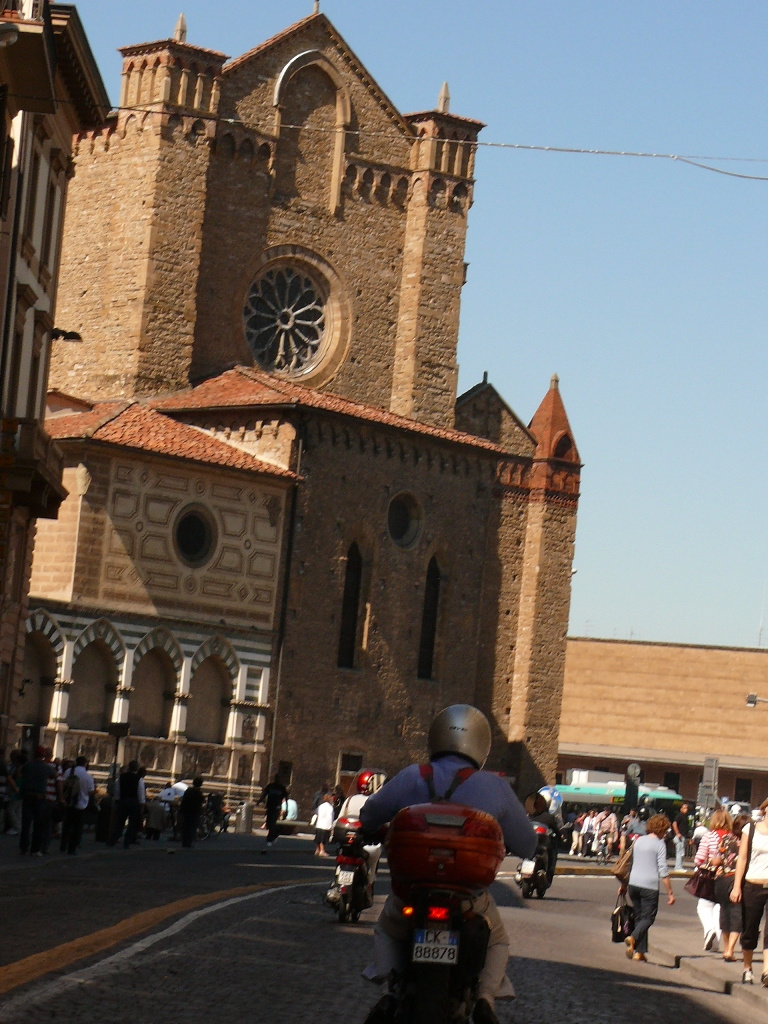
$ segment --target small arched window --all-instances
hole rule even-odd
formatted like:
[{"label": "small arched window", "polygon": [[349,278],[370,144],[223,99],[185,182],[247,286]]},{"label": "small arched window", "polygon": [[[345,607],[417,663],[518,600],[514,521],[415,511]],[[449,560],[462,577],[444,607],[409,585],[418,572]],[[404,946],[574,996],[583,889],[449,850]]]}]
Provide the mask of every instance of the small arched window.
[{"label": "small arched window", "polygon": [[433,675],[434,652],[437,626],[437,619],[441,578],[437,561],[434,556],[429,563],[427,571],[418,659],[418,679],[430,679]]},{"label": "small arched window", "polygon": [[353,542],[347,552],[346,570],[342,603],[337,666],[347,668],[354,667],[356,647],[357,626],[362,578],[362,558],[357,544]]}]

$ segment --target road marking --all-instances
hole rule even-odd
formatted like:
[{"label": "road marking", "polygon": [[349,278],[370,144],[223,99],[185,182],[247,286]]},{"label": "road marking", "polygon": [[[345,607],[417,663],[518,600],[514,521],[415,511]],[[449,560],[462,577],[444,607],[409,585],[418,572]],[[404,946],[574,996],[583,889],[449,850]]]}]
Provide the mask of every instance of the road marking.
[{"label": "road marking", "polygon": [[[310,880],[300,880],[291,883],[281,880],[196,895],[136,914],[114,925],[44,951],[0,968],[0,995],[20,986],[36,980],[46,974],[64,969],[77,961],[103,952],[117,944],[158,926],[170,917],[187,912],[185,917],[161,933],[131,947],[116,956],[147,947],[165,935],[173,933],[204,914],[258,895],[266,891],[310,884]],[[0,1019],[6,1018],[3,1011]]]}]

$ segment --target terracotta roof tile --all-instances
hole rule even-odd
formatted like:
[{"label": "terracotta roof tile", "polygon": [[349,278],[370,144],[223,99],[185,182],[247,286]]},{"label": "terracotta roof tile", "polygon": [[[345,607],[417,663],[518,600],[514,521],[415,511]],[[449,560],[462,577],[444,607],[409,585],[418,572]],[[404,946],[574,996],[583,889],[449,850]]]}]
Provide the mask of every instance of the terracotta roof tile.
[{"label": "terracotta roof tile", "polygon": [[160,399],[149,400],[153,407],[168,413],[177,413],[208,409],[263,406],[261,407],[293,405],[319,409],[344,416],[501,454],[510,454],[506,449],[485,439],[452,429],[433,426],[326,392],[316,390],[248,367],[238,366],[183,392]]},{"label": "terracotta roof tile", "polygon": [[89,412],[55,417],[46,421],[46,429],[56,440],[83,438],[91,438],[98,441],[156,454],[280,477],[286,479],[295,479],[295,475],[289,471],[256,458],[250,454],[213,437],[195,427],[180,423],[138,402],[100,402]]}]

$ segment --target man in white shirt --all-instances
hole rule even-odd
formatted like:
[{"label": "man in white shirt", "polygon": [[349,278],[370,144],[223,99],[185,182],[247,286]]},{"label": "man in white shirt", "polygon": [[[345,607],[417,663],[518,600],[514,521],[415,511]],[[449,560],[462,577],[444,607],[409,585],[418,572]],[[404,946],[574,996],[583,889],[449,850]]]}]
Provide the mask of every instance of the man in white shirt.
[{"label": "man in white shirt", "polygon": [[[63,779],[64,794],[70,793],[70,798],[67,802],[61,840],[61,851],[72,855],[76,853],[81,842],[85,812],[88,806],[90,798],[95,793],[95,785],[93,777],[87,770],[88,766],[88,761],[86,757],[81,755],[76,760],[75,766],[66,772]],[[79,780],[77,785],[73,782],[67,783],[70,778]]]}]

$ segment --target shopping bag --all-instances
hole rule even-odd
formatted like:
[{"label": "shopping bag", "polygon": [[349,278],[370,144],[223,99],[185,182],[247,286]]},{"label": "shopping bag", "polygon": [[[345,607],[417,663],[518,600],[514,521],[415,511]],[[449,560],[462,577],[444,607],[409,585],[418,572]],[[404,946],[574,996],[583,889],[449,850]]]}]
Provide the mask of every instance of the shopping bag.
[{"label": "shopping bag", "polygon": [[633,850],[633,846],[628,842],[626,849],[619,857],[611,870],[614,876],[623,883],[627,883],[632,869]]},{"label": "shopping bag", "polygon": [[634,907],[628,903],[624,894],[619,892],[616,904],[611,916],[611,940],[616,943],[623,942],[633,932],[635,925],[635,914]]},{"label": "shopping bag", "polygon": [[697,868],[692,876],[684,885],[684,889],[695,897],[707,900],[715,903],[714,888],[716,870],[703,866]]}]

